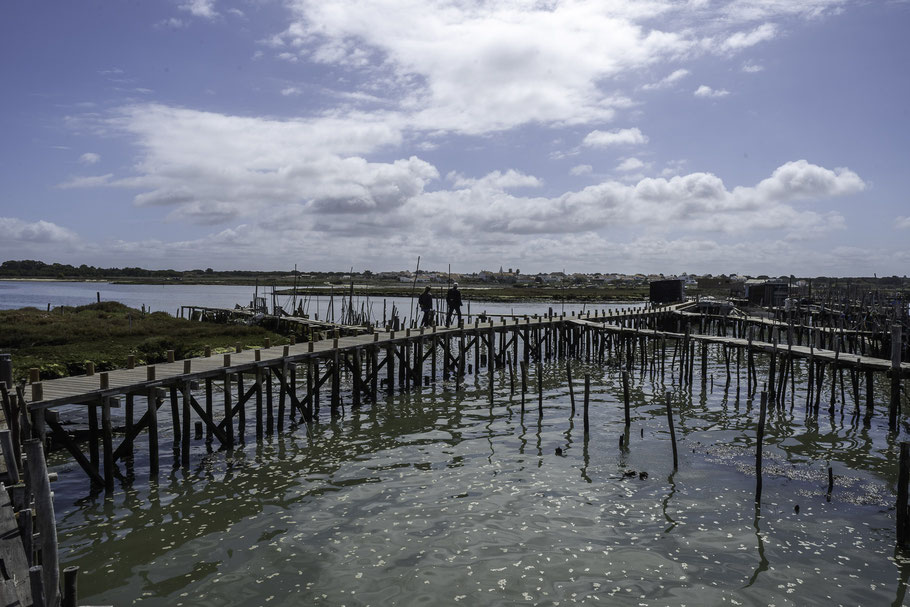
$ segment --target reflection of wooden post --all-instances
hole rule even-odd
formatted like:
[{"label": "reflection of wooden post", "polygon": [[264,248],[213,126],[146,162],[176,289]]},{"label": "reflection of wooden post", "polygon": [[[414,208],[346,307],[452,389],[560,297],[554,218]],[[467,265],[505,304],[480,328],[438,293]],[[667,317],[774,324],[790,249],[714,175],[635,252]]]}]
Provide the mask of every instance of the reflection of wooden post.
[{"label": "reflection of wooden post", "polygon": [[569,359],[566,359],[566,369],[568,386],[569,390],[571,409],[571,413],[570,417],[574,417],[575,413],[575,399],[573,383],[571,369],[571,363]]},{"label": "reflection of wooden post", "polygon": [[756,452],[756,487],[755,502],[760,505],[762,490],[762,457],[763,441],[765,426],[768,397],[767,392],[762,392],[760,398],[760,409],[759,422],[757,431]]}]

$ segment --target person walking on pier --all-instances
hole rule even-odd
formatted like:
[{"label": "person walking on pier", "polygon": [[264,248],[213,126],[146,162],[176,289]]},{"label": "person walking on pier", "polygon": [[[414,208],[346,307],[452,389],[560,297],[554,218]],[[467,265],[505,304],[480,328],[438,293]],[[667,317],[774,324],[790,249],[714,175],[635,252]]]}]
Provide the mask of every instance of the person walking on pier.
[{"label": "person walking on pier", "polygon": [[448,308],[446,322],[446,326],[450,325],[453,314],[457,314],[459,325],[462,323],[462,317],[461,310],[462,302],[461,293],[458,289],[458,283],[454,282],[452,287],[447,291],[446,300]]},{"label": "person walking on pier", "polygon": [[427,286],[422,294],[418,297],[418,303],[420,308],[423,313],[423,317],[421,323],[421,327],[430,327],[434,325],[433,300],[430,286]]}]

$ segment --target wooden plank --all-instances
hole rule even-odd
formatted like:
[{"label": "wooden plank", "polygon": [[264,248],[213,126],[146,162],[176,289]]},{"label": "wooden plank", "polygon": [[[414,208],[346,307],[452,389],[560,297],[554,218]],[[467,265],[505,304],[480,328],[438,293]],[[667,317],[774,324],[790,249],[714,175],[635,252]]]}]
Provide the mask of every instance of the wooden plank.
[{"label": "wooden plank", "polygon": [[28,571],[29,567],[23,546],[21,534],[13,510],[9,495],[4,484],[0,482],[0,560],[3,568],[9,579],[4,581],[1,575],[2,587],[0,591],[4,601],[4,607],[8,605],[32,605],[32,598]]}]

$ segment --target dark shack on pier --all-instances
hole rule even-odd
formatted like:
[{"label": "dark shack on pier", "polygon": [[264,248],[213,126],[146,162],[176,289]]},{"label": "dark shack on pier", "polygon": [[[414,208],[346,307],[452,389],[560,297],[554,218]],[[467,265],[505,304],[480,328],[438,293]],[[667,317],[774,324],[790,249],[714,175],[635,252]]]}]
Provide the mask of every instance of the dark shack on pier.
[{"label": "dark shack on pier", "polygon": [[789,293],[789,288],[787,283],[782,281],[768,280],[748,280],[745,285],[745,296],[749,304],[767,307],[779,307],[784,305]]},{"label": "dark shack on pier", "polygon": [[684,281],[680,279],[668,279],[664,280],[656,280],[650,282],[650,296],[649,298],[651,303],[661,304],[681,302],[685,300],[684,287]]}]

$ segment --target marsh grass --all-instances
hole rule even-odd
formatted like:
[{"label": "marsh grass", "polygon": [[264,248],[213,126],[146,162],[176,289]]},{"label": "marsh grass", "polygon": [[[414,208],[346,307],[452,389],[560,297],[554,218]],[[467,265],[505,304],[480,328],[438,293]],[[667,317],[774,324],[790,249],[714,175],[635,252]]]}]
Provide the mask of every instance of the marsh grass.
[{"label": "marsh grass", "polygon": [[29,368],[38,368],[42,379],[51,379],[85,373],[86,362],[95,362],[96,372],[125,367],[128,355],[135,355],[137,364],[165,362],[168,350],[174,350],[176,359],[202,355],[206,345],[211,346],[214,352],[227,351],[239,342],[245,346],[259,346],[267,337],[277,344],[286,338],[260,327],[235,324],[201,323],[175,318],[163,312],[145,313],[116,302],[104,302],[78,307],[58,307],[49,312],[35,308],[0,310],[0,350],[12,353],[14,380],[26,379]]}]

